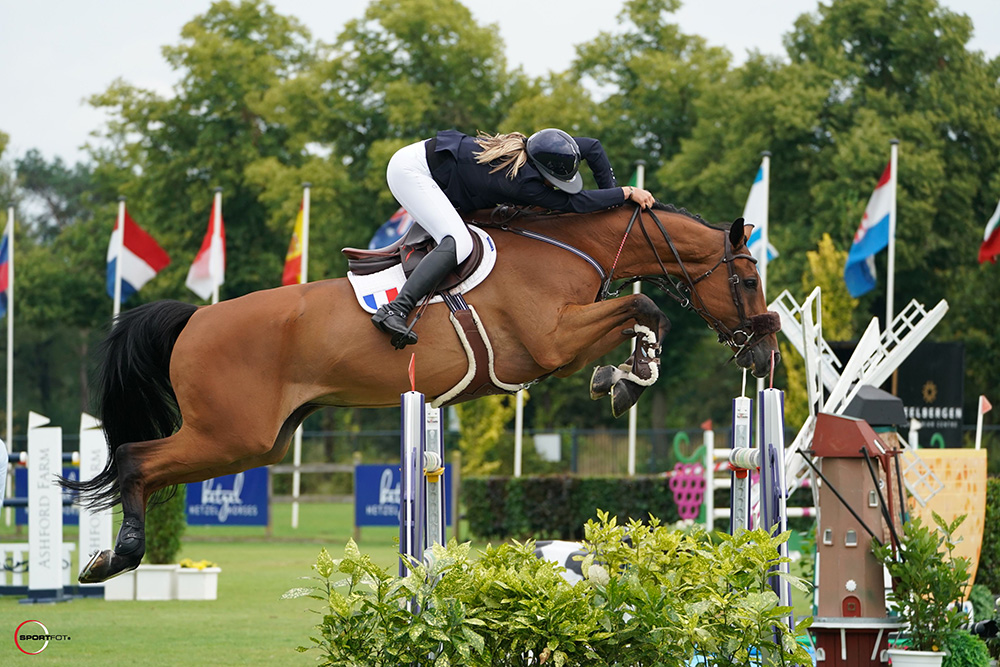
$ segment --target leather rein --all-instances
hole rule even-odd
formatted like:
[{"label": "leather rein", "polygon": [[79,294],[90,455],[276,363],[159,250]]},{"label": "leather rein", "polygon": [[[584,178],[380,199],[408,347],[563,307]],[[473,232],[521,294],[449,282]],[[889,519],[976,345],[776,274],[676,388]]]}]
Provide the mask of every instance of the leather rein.
[{"label": "leather rein", "polygon": [[[488,225],[529,238],[545,242],[568,251],[587,261],[600,274],[601,286],[594,302],[618,296],[626,285],[641,281],[652,284],[678,303],[682,307],[693,311],[703,318],[718,335],[719,342],[728,345],[735,351],[734,358],[763,341],[765,335],[779,330],[769,323],[769,313],[747,318],[743,297],[738,287],[741,281],[733,265],[734,260],[745,259],[756,264],[757,260],[748,253],[735,254],[728,233],[724,233],[724,253],[714,266],[696,277],[692,277],[665,227],[652,209],[645,210],[667,244],[683,276],[680,280],[669,274],[646,227],[642,208],[636,205],[625,231],[610,271],[605,271],[600,264],[586,253],[564,242],[536,232],[493,220]],[[622,250],[637,221],[648,246],[653,253],[662,272],[662,276],[643,276],[627,279],[615,290],[611,289],[613,274]],[[740,322],[735,330],[729,328],[706,308],[696,286],[724,264],[728,270],[730,291]],[[514,212],[507,220],[511,220],[525,211],[513,208]],[[510,215],[511,207],[500,207],[493,212],[504,211]]]}]

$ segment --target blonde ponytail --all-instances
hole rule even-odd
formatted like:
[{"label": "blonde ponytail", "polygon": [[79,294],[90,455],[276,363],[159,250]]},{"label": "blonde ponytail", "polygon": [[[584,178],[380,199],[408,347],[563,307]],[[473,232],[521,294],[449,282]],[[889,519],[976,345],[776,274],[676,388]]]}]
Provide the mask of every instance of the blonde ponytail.
[{"label": "blonde ponytail", "polygon": [[519,132],[503,134],[490,135],[480,131],[474,141],[484,150],[473,153],[478,164],[497,164],[489,172],[493,173],[509,167],[506,177],[510,179],[515,178],[519,170],[527,160],[526,141],[527,137]]}]

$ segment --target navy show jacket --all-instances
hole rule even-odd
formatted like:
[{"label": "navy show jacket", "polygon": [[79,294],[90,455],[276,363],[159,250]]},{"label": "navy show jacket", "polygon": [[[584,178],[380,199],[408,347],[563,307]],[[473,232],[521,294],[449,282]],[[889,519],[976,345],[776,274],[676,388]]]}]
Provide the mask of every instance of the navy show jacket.
[{"label": "navy show jacket", "polygon": [[473,153],[482,150],[473,137],[455,130],[443,130],[428,145],[427,157],[432,176],[458,210],[481,210],[503,204],[512,204],[541,207],[545,209],[581,213],[592,212],[623,204],[625,199],[622,189],[617,187],[614,175],[606,154],[598,140],[584,137],[574,137],[583,158],[589,165],[599,188],[595,190],[583,190],[575,194],[552,188],[530,160],[523,165],[513,179],[507,177],[507,168],[491,173],[491,164],[478,164]]}]

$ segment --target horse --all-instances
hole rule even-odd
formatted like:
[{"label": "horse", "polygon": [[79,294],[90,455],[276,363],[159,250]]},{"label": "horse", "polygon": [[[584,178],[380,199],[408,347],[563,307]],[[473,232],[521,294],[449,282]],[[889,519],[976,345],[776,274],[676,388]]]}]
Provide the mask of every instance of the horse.
[{"label": "horse", "polygon": [[[123,520],[113,549],[96,552],[78,577],[81,583],[98,583],[137,567],[145,551],[144,515],[151,496],[159,490],[276,463],[284,457],[294,431],[309,414],[323,407],[386,407],[398,404],[400,394],[412,388],[408,370],[412,352],[421,370],[415,386],[428,397],[440,397],[457,385],[472,365],[443,304],[425,305],[417,327],[420,341],[404,354],[394,349],[388,336],[374,329],[346,277],[260,291],[204,307],[173,301],[154,302],[120,313],[100,347],[97,387],[98,411],[110,451],[105,469],[90,481],[60,480],[65,488],[79,492],[81,504],[97,509],[122,504]],[[678,303],[699,313],[731,351],[736,364],[764,378],[777,362],[778,314],[768,311],[754,261],[746,246],[751,228],[740,219],[729,225],[713,225],[686,211],[658,203],[652,211],[625,206],[589,214],[538,214],[521,211],[499,222],[494,211],[475,212],[468,221],[488,229],[496,247],[496,265],[484,281],[466,294],[492,344],[492,371],[508,390],[548,375],[566,378],[635,336],[636,350],[622,366],[597,368],[591,383],[592,398],[618,393],[620,414],[659,375],[657,353],[671,323],[647,294],[632,294],[609,299],[611,281],[644,279],[666,290]]]}]

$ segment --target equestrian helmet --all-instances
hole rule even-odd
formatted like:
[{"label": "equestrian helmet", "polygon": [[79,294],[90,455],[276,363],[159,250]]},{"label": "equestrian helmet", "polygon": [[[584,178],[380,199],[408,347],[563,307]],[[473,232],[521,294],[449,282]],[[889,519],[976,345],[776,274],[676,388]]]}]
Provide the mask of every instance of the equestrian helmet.
[{"label": "equestrian helmet", "polygon": [[583,179],[579,172],[579,166],[581,158],[579,147],[574,139],[562,130],[551,128],[541,130],[531,135],[526,142],[527,154],[534,167],[538,169],[548,182],[560,189],[571,194],[579,192],[583,185]]}]

